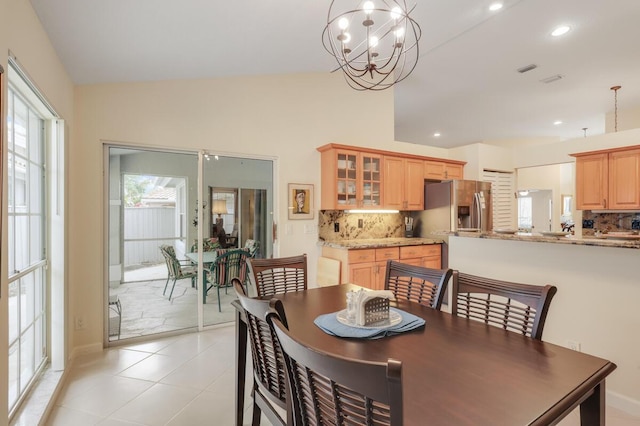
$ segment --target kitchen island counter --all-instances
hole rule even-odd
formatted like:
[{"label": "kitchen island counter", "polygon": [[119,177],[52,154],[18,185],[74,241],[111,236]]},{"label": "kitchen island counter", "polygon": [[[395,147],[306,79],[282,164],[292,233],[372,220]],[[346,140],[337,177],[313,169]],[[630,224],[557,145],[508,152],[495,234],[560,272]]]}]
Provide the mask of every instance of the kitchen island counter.
[{"label": "kitchen island counter", "polygon": [[472,238],[501,240],[549,243],[590,246],[609,247],[621,248],[640,249],[640,239],[627,240],[617,239],[590,237],[583,237],[571,235],[567,236],[545,236],[539,233],[528,233],[520,232],[513,234],[508,234],[492,232],[487,233],[471,232],[460,232],[442,231],[435,234],[445,236],[454,236]]}]

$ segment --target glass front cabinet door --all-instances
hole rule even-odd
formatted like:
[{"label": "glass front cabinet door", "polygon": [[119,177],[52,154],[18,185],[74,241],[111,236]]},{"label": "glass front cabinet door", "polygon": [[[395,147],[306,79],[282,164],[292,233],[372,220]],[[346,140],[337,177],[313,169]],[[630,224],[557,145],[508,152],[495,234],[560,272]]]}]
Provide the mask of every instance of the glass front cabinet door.
[{"label": "glass front cabinet door", "polygon": [[328,210],[373,209],[380,209],[383,203],[382,190],[382,155],[345,149],[327,147],[321,150],[322,176],[321,209]]}]

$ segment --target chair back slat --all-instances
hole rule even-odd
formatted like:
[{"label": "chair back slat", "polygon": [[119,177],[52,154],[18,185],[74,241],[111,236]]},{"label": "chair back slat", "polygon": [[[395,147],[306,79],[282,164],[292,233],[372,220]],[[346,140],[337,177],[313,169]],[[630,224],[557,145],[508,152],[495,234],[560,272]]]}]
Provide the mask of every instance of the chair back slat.
[{"label": "chair back slat", "polygon": [[405,264],[397,261],[389,260],[387,262],[385,282],[385,289],[393,292],[396,298],[407,300],[414,302],[440,310],[444,298],[445,290],[452,273],[451,269],[443,270]]},{"label": "chair back slat", "polygon": [[304,253],[303,255],[289,257],[266,259],[248,259],[248,263],[255,282],[258,297],[266,297],[289,292],[307,290],[307,257]]},{"label": "chair back slat", "polygon": [[453,278],[452,314],[479,321],[541,340],[542,333],[551,301],[557,291],[556,286],[546,285],[542,286],[516,283],[481,277],[454,271]]},{"label": "chair back slat", "polygon": [[266,318],[275,331],[284,353],[293,425],[402,425],[402,362],[390,359],[386,362],[370,362],[347,358],[321,352],[302,343],[289,333],[286,326],[279,320],[277,313],[271,312]]}]

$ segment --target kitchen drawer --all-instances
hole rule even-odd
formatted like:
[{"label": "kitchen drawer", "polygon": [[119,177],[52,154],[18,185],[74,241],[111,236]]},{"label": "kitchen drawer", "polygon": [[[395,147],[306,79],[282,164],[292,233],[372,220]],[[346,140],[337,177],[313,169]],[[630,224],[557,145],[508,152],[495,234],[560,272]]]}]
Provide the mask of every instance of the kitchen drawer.
[{"label": "kitchen drawer", "polygon": [[421,257],[438,256],[441,254],[441,244],[434,244],[432,245],[428,245],[406,246],[400,247],[400,259],[408,259]]},{"label": "kitchen drawer", "polygon": [[375,250],[375,261],[398,260],[399,258],[399,251],[398,247],[389,247],[387,248],[379,248]]},{"label": "kitchen drawer", "polygon": [[351,249],[353,250],[348,250],[348,264],[357,263],[370,262],[374,262],[376,258],[376,249],[361,249],[355,250]]}]

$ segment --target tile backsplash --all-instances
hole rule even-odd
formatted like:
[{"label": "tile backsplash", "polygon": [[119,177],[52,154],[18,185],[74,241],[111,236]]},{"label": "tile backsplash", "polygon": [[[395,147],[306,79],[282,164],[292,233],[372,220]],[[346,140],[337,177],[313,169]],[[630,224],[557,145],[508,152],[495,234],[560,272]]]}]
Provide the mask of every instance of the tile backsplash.
[{"label": "tile backsplash", "polygon": [[[377,214],[363,213],[346,213],[340,210],[321,210],[319,213],[319,219],[318,226],[320,239],[326,241],[333,241],[363,239],[395,238],[404,237],[404,219],[406,215],[399,213],[381,213]],[[336,223],[338,231],[336,233]],[[359,227],[361,221],[362,227]]]},{"label": "tile backsplash", "polygon": [[608,232],[625,231],[633,229],[634,227],[640,219],[640,212],[616,213],[597,213],[590,211],[583,211],[582,216],[583,222],[586,220],[593,220],[593,228],[589,229],[583,227],[582,234],[584,236],[593,236],[596,230],[603,232]]}]

